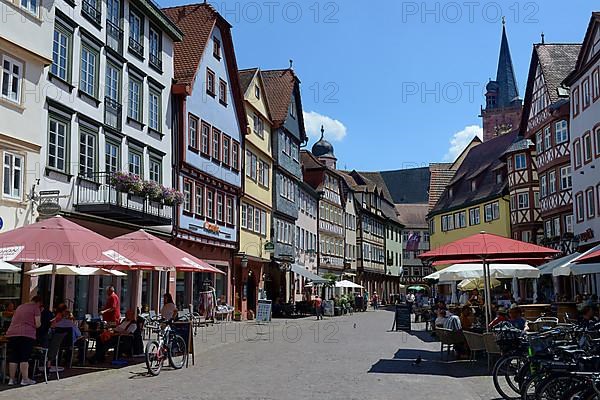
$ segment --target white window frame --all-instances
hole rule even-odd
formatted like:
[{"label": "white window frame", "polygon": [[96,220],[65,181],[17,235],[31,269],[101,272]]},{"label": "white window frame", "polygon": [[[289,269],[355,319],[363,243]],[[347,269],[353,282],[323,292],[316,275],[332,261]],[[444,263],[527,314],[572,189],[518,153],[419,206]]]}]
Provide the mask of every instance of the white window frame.
[{"label": "white window frame", "polygon": [[[97,133],[80,127],[79,138],[79,175],[91,179],[97,170],[96,153],[97,155],[98,138]],[[82,148],[85,151],[82,153]]]},{"label": "white window frame", "polygon": [[[3,162],[2,177],[3,181],[2,188],[3,197],[18,200],[22,199],[23,193],[23,186],[24,178],[23,174],[24,168],[24,158],[22,155],[8,151],[3,151]],[[19,160],[18,166],[16,160]],[[8,182],[8,188],[5,186]]]},{"label": "white window frame", "polygon": [[[68,173],[69,137],[70,139],[70,122],[54,116],[50,115],[48,124],[48,166],[51,168],[61,172]],[[62,134],[62,146],[59,145],[61,137],[59,127],[65,128]],[[61,147],[63,152],[62,158],[59,154]],[[52,128],[54,122],[56,129],[53,133]],[[53,144],[52,142],[52,137],[55,136]],[[59,165],[62,161],[62,167]],[[53,158],[55,162],[51,162]]]},{"label": "white window frame", "polygon": [[[99,59],[99,53],[90,46],[82,43],[81,49],[80,66],[80,80],[79,87],[81,91],[94,98],[97,98],[97,82]],[[87,52],[87,56],[83,55]]]},{"label": "white window frame", "polygon": [[563,143],[568,142],[569,138],[568,127],[568,123],[566,120],[562,120],[555,123],[555,140],[556,144],[560,144]]},{"label": "white window frame", "polygon": [[517,208],[520,210],[529,208],[529,194],[530,193],[527,192],[523,193],[517,193]]},{"label": "white window frame", "polygon": [[161,132],[161,127],[162,123],[161,118],[161,91],[155,88],[150,87],[149,92],[148,109],[148,127],[158,132]]},{"label": "white window frame", "polygon": [[[128,86],[128,106],[127,115],[130,119],[140,122],[142,119],[142,81],[136,77],[130,76]],[[137,86],[137,91],[135,90]]]},{"label": "white window frame", "polygon": [[39,4],[37,0],[21,0],[20,3],[20,7],[33,15],[37,17],[39,17]]},{"label": "white window frame", "polygon": [[[21,103],[21,96],[23,80],[23,64],[15,59],[5,54],[2,58],[2,75],[0,78],[0,95],[4,99],[19,104]],[[18,73],[13,72],[16,66],[18,69]],[[7,70],[4,63],[8,63],[8,70]],[[4,86],[5,78],[6,77],[6,87]],[[18,84],[14,84],[16,78]],[[16,92],[13,90],[16,89]]]},{"label": "white window frame", "polygon": [[561,182],[560,187],[561,190],[567,190],[572,188],[572,168],[571,165],[560,168],[560,178]]},{"label": "white window frame", "polygon": [[[515,170],[523,170],[527,168],[527,163],[526,156],[524,153],[520,153],[515,155],[515,162],[514,167],[515,165]],[[522,160],[522,163],[519,161]]]}]

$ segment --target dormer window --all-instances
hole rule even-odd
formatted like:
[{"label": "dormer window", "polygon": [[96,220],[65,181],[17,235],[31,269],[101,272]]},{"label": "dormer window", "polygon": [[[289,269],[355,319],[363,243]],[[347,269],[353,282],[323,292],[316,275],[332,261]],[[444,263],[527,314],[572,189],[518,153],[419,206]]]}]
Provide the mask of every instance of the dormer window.
[{"label": "dormer window", "polygon": [[450,199],[451,198],[453,197],[453,188],[450,188],[448,194]]},{"label": "dormer window", "polygon": [[290,104],[289,113],[292,118],[296,118],[296,113],[293,101]]},{"label": "dormer window", "polygon": [[256,99],[260,99],[260,87],[257,85],[255,85],[254,91]]},{"label": "dormer window", "polygon": [[213,56],[218,59],[220,60],[221,58],[221,42],[217,38],[213,38]]},{"label": "dormer window", "polygon": [[471,190],[472,192],[476,191],[477,187],[476,181],[474,180],[472,180],[471,183]]},{"label": "dormer window", "polygon": [[526,157],[524,153],[520,153],[520,154],[515,155],[515,169],[518,170],[522,170],[527,168]]},{"label": "dormer window", "polygon": [[496,180],[497,184],[501,184],[503,180],[502,175],[502,173],[497,173],[496,178]]}]

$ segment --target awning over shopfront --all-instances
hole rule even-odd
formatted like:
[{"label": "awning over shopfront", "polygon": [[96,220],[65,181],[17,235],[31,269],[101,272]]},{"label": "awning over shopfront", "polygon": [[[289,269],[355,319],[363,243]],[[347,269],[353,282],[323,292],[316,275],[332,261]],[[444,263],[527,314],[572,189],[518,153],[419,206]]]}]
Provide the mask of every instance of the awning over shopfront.
[{"label": "awning over shopfront", "polygon": [[600,250],[600,244],[587,251],[582,254],[576,253],[578,255],[569,261],[553,269],[552,272],[553,276],[559,276],[580,275],[598,273],[600,273],[600,263],[593,262],[593,259],[591,263],[578,263],[581,261],[585,261],[586,257],[588,259],[591,254]]},{"label": "awning over shopfront", "polygon": [[581,253],[576,252],[571,254],[555,259],[544,264],[539,267],[540,273],[542,275],[552,275],[554,269],[564,266],[568,264],[573,260],[581,255]]},{"label": "awning over shopfront", "polygon": [[291,271],[297,274],[302,276],[307,279],[312,281],[312,282],[317,284],[322,283],[326,283],[329,281],[328,280],[318,275],[317,275],[306,269],[302,266],[297,264],[292,264],[291,267]]}]

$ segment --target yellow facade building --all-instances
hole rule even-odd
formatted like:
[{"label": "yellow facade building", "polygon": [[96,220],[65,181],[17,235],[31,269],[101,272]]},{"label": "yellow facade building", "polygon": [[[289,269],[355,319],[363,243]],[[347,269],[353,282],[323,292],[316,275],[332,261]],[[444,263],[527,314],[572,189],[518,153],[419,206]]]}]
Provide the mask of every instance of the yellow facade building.
[{"label": "yellow facade building", "polygon": [[264,246],[271,241],[272,181],[273,164],[271,139],[272,125],[268,104],[260,72],[258,68],[239,70],[240,82],[248,123],[244,146],[245,174],[243,195],[240,200],[240,239],[239,252],[236,262],[236,304],[239,305],[244,318],[250,313],[255,313],[259,293],[263,288],[262,276],[266,267],[270,262],[270,252]]},{"label": "yellow facade building", "polygon": [[507,237],[511,237],[510,209],[506,166],[501,159],[503,154],[510,146],[516,138],[516,132],[499,136],[469,148],[467,153],[461,156],[459,165],[453,178],[449,183],[438,201],[428,214],[431,250],[482,231]]}]

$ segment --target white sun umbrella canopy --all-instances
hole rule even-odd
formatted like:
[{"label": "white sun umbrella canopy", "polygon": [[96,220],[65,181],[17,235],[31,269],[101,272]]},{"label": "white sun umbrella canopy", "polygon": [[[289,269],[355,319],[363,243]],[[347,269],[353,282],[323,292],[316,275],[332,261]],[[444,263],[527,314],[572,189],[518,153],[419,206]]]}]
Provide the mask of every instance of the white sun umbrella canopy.
[{"label": "white sun umbrella canopy", "polygon": [[51,265],[47,265],[27,271],[26,274],[32,276],[36,276],[51,275],[50,305],[50,309],[52,309],[54,301],[55,283],[55,279],[56,275],[71,276],[92,276],[96,275],[107,276],[126,276],[126,274],[120,271],[91,267],[83,267],[68,265],[57,265],[53,264]]},{"label": "white sun umbrella canopy", "polygon": [[343,281],[338,281],[335,283],[335,287],[338,288],[356,288],[361,289],[364,287],[363,286],[347,280],[341,280]]},{"label": "white sun umbrella canopy", "polygon": [[[539,270],[532,266],[524,264],[489,264],[490,278],[503,279],[510,279],[514,277],[521,279],[526,278],[539,278],[540,274]],[[428,279],[438,279],[441,281],[460,281],[471,278],[483,278],[483,268],[482,264],[455,264],[433,274],[438,278],[433,278],[425,277]]]},{"label": "white sun umbrella canopy", "polygon": [[9,263],[5,261],[1,260],[0,261],[0,273],[9,273],[20,272],[21,270],[20,268]]}]

